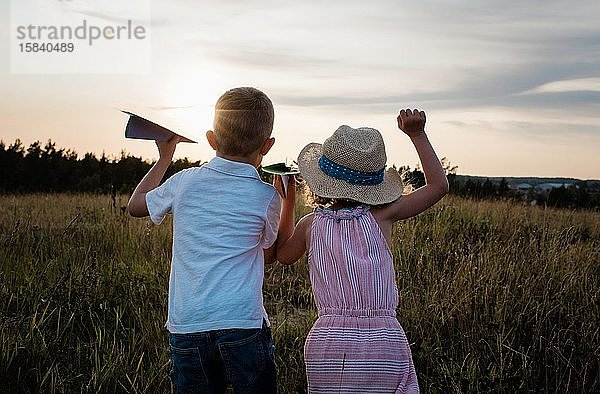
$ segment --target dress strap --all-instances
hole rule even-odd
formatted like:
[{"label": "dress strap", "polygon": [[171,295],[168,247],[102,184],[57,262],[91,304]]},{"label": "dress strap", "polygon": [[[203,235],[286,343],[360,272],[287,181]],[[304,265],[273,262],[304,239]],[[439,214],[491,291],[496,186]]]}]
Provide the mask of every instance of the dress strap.
[{"label": "dress strap", "polygon": [[318,316],[325,316],[330,315],[337,316],[360,317],[396,317],[396,309],[349,309],[330,307],[323,307],[318,310]]},{"label": "dress strap", "polygon": [[355,218],[359,218],[365,215],[369,211],[370,207],[365,205],[359,205],[354,207],[335,210],[323,207],[319,207],[315,208],[315,215],[320,217],[332,219],[338,222],[342,220],[350,220]]}]

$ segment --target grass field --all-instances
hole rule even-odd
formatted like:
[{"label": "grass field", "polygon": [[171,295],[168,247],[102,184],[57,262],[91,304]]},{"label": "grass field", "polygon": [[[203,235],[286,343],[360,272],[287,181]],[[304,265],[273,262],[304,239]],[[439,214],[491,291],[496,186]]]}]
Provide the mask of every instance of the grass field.
[{"label": "grass field", "polygon": [[[476,202],[450,196],[421,216],[403,222],[394,229],[393,244],[400,301],[397,315],[410,340],[422,392],[600,392],[600,213],[545,209],[506,202]],[[127,197],[117,197],[114,207],[109,196],[77,195],[0,196],[0,392],[169,392],[170,386],[165,322],[171,237],[170,220],[156,227],[147,220],[132,220],[120,210]],[[268,266],[265,278],[265,301],[275,337],[279,387],[282,394],[306,391],[302,354],[303,340],[316,317],[305,259],[292,267]]]}]

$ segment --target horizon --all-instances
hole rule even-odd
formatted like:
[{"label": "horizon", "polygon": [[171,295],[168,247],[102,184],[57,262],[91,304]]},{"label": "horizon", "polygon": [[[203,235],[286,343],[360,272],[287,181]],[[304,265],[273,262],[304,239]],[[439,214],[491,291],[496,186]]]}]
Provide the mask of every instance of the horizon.
[{"label": "horizon", "polygon": [[[127,140],[122,136],[127,118],[120,110],[129,110],[199,141],[199,145],[180,145],[175,157],[207,160],[215,155],[204,140],[204,132],[211,128],[215,101],[225,90],[237,86],[254,86],[264,91],[274,103],[276,144],[264,161],[270,163],[295,159],[302,147],[310,142],[322,142],[341,124],[374,127],[383,134],[388,154],[388,164],[415,166],[419,160],[408,138],[396,128],[396,117],[400,108],[417,108],[427,111],[427,133],[439,157],[445,157],[464,174],[488,177],[553,177],[600,180],[600,65],[600,1],[582,0],[576,7],[557,0],[512,4],[495,0],[476,5],[464,0],[450,3],[439,0],[428,0],[405,7],[391,0],[374,3],[335,0],[324,4],[283,1],[220,2],[213,0],[171,2],[140,0],[130,3],[46,0],[13,0],[0,3],[0,138],[9,144],[19,137],[25,144],[52,139],[57,145],[80,152],[119,152],[123,149],[137,157],[156,158],[156,150],[152,142]],[[75,41],[77,50],[70,57],[16,53],[18,27],[58,23],[64,17],[64,25],[75,27],[84,19],[86,28],[129,24],[144,28],[144,39],[118,42],[124,48],[110,47],[118,40],[97,39],[89,45]]]},{"label": "horizon", "polygon": [[[117,153],[108,153],[104,150],[99,154],[95,152],[79,152],[72,148],[55,145],[58,150],[62,149],[66,152],[69,151],[77,155],[77,160],[81,160],[86,154],[93,154],[96,159],[100,159],[103,156],[112,161],[117,161],[121,158],[123,154],[127,157],[133,157],[138,158],[145,162],[150,164],[156,161],[158,157],[145,157],[142,155],[136,155],[124,149]],[[462,176],[484,178],[505,178],[509,179],[514,178],[551,179],[573,179],[579,181],[600,181],[600,178],[589,178],[585,179],[572,177],[554,176],[502,175],[471,174],[461,173],[459,165],[444,157],[440,157],[440,161],[445,158],[451,166],[458,166],[455,175]],[[198,162],[204,164],[211,160],[215,155],[206,159],[202,158],[196,158],[176,155],[173,160],[187,160],[191,162]],[[33,141],[30,143],[24,143],[23,140],[19,139],[26,153],[29,146],[36,142],[39,142],[42,150],[48,142],[57,143],[52,140],[48,141]],[[398,168],[404,166],[408,166],[410,170],[415,170],[416,166],[405,163],[387,163],[385,168],[395,166]],[[268,154],[263,161],[261,166],[276,164],[277,162],[268,160]],[[6,148],[17,141],[8,142],[0,139],[0,144],[4,143]]]}]

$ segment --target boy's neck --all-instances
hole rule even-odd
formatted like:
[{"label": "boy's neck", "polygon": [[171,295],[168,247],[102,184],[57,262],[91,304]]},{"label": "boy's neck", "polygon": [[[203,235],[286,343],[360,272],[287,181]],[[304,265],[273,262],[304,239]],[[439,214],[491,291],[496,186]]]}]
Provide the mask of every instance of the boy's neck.
[{"label": "boy's neck", "polygon": [[216,151],[216,156],[227,160],[249,164],[257,168],[260,166],[261,160],[260,161],[258,155],[254,154],[252,154],[248,156],[239,156],[227,155],[222,153],[218,151]]}]

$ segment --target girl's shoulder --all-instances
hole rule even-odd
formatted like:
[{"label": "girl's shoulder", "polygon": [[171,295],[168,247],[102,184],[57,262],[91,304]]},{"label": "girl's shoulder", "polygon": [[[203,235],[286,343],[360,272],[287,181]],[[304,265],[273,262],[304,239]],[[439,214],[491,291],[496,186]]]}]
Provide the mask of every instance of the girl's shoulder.
[{"label": "girl's shoulder", "polygon": [[314,216],[314,212],[311,212],[300,219],[296,225],[296,231],[300,234],[304,241],[305,245],[309,245],[312,227]]},{"label": "girl's shoulder", "polygon": [[300,219],[296,225],[297,230],[298,229],[305,229],[309,228],[312,224],[314,216],[314,212],[311,212]]}]

